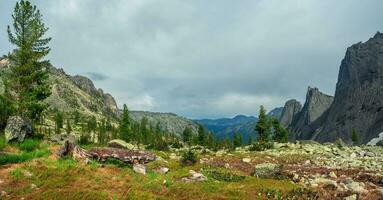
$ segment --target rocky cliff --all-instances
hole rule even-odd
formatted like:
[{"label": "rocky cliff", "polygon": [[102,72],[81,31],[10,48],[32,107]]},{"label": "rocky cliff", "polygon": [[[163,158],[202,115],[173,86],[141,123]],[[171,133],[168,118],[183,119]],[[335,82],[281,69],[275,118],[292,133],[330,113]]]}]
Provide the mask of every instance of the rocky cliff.
[{"label": "rocky cliff", "polygon": [[298,113],[302,110],[302,106],[301,103],[294,99],[293,99],[286,102],[284,107],[283,108],[282,113],[280,117],[280,121],[283,126],[288,127],[289,127]]},{"label": "rocky cliff", "polygon": [[383,132],[383,34],[378,32],[375,36],[364,43],[357,43],[348,48],[344,58],[341,63],[334,100],[328,111],[323,114],[306,132],[313,132],[311,138],[321,142],[332,141],[340,138],[347,142],[351,143],[351,133],[354,128],[359,134],[360,143],[367,143],[373,138],[378,137],[379,133]]},{"label": "rocky cliff", "polygon": [[308,90],[307,90],[305,103],[303,107],[300,112],[297,113],[294,117],[291,123],[288,127],[291,133],[295,134],[295,139],[309,139],[304,137],[306,136],[301,135],[302,128],[303,129],[309,125],[317,119],[329,108],[333,101],[333,97],[328,95],[324,94],[317,89],[319,88],[314,88],[308,87]]}]

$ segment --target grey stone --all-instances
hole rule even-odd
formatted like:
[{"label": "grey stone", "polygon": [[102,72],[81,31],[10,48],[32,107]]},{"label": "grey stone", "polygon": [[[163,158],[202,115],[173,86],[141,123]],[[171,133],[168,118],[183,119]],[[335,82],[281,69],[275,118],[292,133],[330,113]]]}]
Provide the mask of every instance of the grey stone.
[{"label": "grey stone", "polygon": [[115,139],[108,142],[108,144],[109,148],[110,147],[125,149],[132,150],[136,147],[132,144],[131,144],[119,139]]},{"label": "grey stone", "polygon": [[17,116],[12,116],[7,120],[7,124],[5,130],[4,129],[5,137],[6,141],[9,142],[15,141],[19,142],[23,142],[25,138],[31,135],[32,133],[32,125],[30,120]]},{"label": "grey stone", "polygon": [[142,164],[134,164],[133,166],[133,170],[138,173],[145,175],[146,173],[146,166]]}]

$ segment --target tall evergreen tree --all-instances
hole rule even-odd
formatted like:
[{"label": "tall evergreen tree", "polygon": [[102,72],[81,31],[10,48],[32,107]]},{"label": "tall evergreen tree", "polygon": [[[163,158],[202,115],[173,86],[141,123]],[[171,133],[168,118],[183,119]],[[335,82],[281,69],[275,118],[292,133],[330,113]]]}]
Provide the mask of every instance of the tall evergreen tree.
[{"label": "tall evergreen tree", "polygon": [[63,123],[64,123],[63,119],[63,115],[60,111],[56,111],[55,118],[55,134],[60,134],[60,129],[63,128]]},{"label": "tall evergreen tree", "polygon": [[148,127],[148,119],[145,117],[144,116],[141,120],[140,126],[140,130],[142,142],[144,144],[148,144],[149,140],[149,133],[150,131]]},{"label": "tall evergreen tree", "polygon": [[66,133],[69,134],[72,132],[72,128],[70,123],[70,119],[68,118],[66,122],[66,128],[65,126],[66,130]]},{"label": "tall evergreen tree", "polygon": [[253,144],[253,136],[250,134],[249,134],[248,139],[248,143],[246,144],[251,145]]},{"label": "tall evergreen tree", "polygon": [[274,134],[273,135],[273,139],[277,142],[284,143],[288,141],[288,132],[280,123],[278,119],[274,118],[271,121],[272,126]]},{"label": "tall evergreen tree", "polygon": [[198,135],[197,137],[199,146],[200,145],[205,145],[206,132],[204,127],[203,126],[199,124],[198,127]]},{"label": "tall evergreen tree", "polygon": [[266,114],[266,111],[263,106],[261,106],[257,124],[256,125],[255,130],[257,133],[257,138],[256,136],[257,142],[269,142],[271,133],[271,129],[269,121]]},{"label": "tall evergreen tree", "polygon": [[123,108],[122,118],[120,122],[119,127],[120,138],[128,142],[132,141],[131,126],[129,114],[128,108],[126,104],[125,105],[124,103]]},{"label": "tall evergreen tree", "polygon": [[182,138],[183,142],[188,143],[186,144],[190,144],[192,140],[192,135],[193,137],[192,133],[192,129],[190,127],[186,127],[183,132],[182,134]]},{"label": "tall evergreen tree", "polygon": [[237,132],[235,132],[233,140],[233,146],[235,147],[239,147],[243,145],[243,138],[241,133]]},{"label": "tall evergreen tree", "polygon": [[16,46],[13,52],[8,55],[10,62],[10,72],[6,77],[5,86],[9,92],[8,94],[12,101],[17,115],[29,118],[34,122],[39,122],[44,110],[49,106],[42,101],[50,95],[50,88],[47,82],[49,61],[42,59],[50,52],[50,48],[47,46],[51,38],[44,36],[48,30],[45,26],[42,20],[42,16],[37,8],[28,1],[21,0],[20,2],[17,2],[12,15],[13,23],[12,29],[8,26],[7,30],[10,43]]}]

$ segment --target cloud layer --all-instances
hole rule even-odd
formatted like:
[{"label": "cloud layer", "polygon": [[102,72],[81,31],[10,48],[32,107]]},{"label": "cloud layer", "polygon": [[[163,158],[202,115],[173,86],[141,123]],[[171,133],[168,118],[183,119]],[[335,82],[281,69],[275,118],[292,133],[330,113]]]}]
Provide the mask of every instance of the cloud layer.
[{"label": "cloud layer", "polygon": [[[53,37],[50,59],[55,66],[61,67],[71,74],[80,74],[87,75],[94,80],[96,85],[115,96],[120,106],[126,102],[131,109],[171,112],[193,118],[224,117],[239,114],[255,115],[261,103],[269,109],[278,106],[282,106],[287,99],[296,98],[303,100],[307,86],[316,86],[326,93],[334,94],[339,65],[347,47],[354,43],[366,40],[379,30],[383,30],[381,21],[383,2],[379,0],[364,1],[352,0],[299,1],[253,0],[236,1],[224,0],[201,0],[189,1],[167,0],[112,0],[108,1],[68,0],[42,1],[32,1],[38,5],[50,30],[49,34]],[[5,26],[10,23],[10,16],[14,5],[13,1],[0,1],[0,27],[4,28],[0,35],[1,53],[5,53],[11,49],[6,39]]]}]

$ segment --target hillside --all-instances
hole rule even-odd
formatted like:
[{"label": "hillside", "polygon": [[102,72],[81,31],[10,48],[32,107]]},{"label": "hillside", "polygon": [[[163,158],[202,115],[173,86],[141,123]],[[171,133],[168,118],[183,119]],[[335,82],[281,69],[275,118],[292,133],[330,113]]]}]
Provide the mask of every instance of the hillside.
[{"label": "hillside", "polygon": [[141,122],[142,118],[147,118],[150,125],[154,127],[158,122],[160,125],[161,129],[169,133],[172,133],[180,136],[186,127],[190,127],[195,134],[197,133],[198,129],[198,124],[193,121],[183,117],[177,115],[172,113],[146,112],[148,111],[131,111],[130,110],[129,115],[132,119],[134,121],[138,123]]}]

